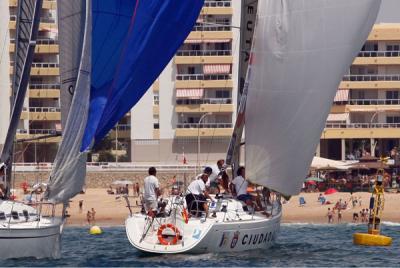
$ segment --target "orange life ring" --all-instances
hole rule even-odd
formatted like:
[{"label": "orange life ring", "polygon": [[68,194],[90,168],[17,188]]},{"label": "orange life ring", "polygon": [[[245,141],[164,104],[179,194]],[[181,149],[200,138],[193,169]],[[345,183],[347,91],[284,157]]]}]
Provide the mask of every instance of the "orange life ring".
[{"label": "orange life ring", "polygon": [[[175,226],[172,224],[164,224],[160,226],[157,233],[158,239],[161,245],[176,245],[180,237],[180,233],[176,226]],[[173,231],[174,231],[175,235],[174,239],[170,241],[167,241],[167,240],[163,238],[163,232],[167,227]]]}]

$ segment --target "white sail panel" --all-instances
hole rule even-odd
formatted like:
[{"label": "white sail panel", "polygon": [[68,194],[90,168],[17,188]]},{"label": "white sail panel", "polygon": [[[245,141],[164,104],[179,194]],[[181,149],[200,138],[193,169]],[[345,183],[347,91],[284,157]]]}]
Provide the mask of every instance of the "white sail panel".
[{"label": "white sail panel", "polygon": [[[81,44],[82,50],[79,66],[79,72],[74,72],[74,59],[77,57],[69,58],[70,62],[65,66],[70,68],[66,74],[71,74],[76,73],[76,79],[71,79],[71,86],[75,87],[74,93],[63,133],[63,138],[58,151],[50,177],[46,197],[50,201],[58,203],[65,202],[81,191],[85,181],[86,171],[86,164],[87,154],[84,152],[80,152],[80,148],[87,121],[90,95],[91,51],[91,33],[90,35],[91,25],[90,0],[85,0],[86,6],[82,6],[82,12],[86,12],[85,15],[83,36]],[[62,59],[69,60],[61,54],[60,64],[63,64]],[[71,45],[75,49],[79,49],[79,45]],[[60,43],[60,46],[65,45]],[[61,51],[66,51],[62,48]]]},{"label": "white sail panel", "polygon": [[380,5],[380,0],[259,0],[257,29],[255,30],[252,75],[249,82],[246,115],[246,159],[247,177],[252,181],[287,195],[294,195],[299,192],[313,157],[339,83],[366,39],[375,21]]}]

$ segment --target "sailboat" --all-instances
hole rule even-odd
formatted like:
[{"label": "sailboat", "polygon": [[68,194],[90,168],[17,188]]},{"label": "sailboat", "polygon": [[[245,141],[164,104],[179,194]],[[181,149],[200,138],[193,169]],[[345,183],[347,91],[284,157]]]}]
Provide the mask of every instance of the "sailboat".
[{"label": "sailboat", "polygon": [[[127,236],[134,247],[143,252],[160,253],[181,253],[232,252],[257,249],[265,249],[273,245],[278,235],[282,213],[281,196],[289,197],[298,194],[311,162],[332,103],[338,84],[365,41],[375,21],[380,5],[380,0],[326,0],[322,1],[276,0],[266,0],[258,1],[244,0],[242,9],[248,16],[242,22],[241,29],[243,42],[241,51],[245,54],[248,64],[242,64],[240,68],[242,73],[247,73],[240,101],[237,119],[228,151],[227,160],[236,170],[239,165],[239,154],[243,129],[245,125],[245,161],[247,178],[254,183],[268,188],[276,198],[264,203],[264,212],[246,212],[242,203],[228,195],[215,197],[218,202],[209,202],[210,210],[214,217],[187,217],[187,208],[183,197],[177,196],[171,198],[162,217],[152,217],[145,214],[131,214],[126,221]],[[249,46],[249,51],[244,45]]]},{"label": "sailboat", "polygon": [[[142,1],[138,0],[57,0],[59,34],[61,95],[63,133],[62,138],[46,188],[40,205],[48,204],[53,207],[58,204],[64,204],[62,217],[44,217],[41,210],[13,200],[0,201],[0,258],[34,257],[39,258],[51,257],[56,258],[60,256],[61,236],[63,230],[65,206],[69,200],[81,191],[85,181],[87,154],[139,100],[168,63],[190,32],[202,7],[203,1],[169,0]],[[11,167],[12,146],[28,82],[33,55],[35,40],[39,25],[42,0],[20,0],[17,24],[27,23],[16,29],[22,29],[16,43],[17,59],[14,69],[19,84],[12,89],[17,88],[10,126],[1,159],[7,168]]]},{"label": "sailboat", "polygon": [[[12,184],[12,172],[13,150],[15,136],[19,121],[28,84],[31,67],[39,26],[40,16],[40,12],[42,5],[42,0],[20,0],[19,5],[16,28],[17,29],[16,44],[16,50],[13,70],[12,93],[12,104],[11,116],[5,143],[2,151],[0,160],[5,172],[5,190],[3,200],[0,201],[0,259],[23,257],[29,257],[33,256],[38,258],[47,257],[58,257],[60,250],[60,234],[62,230],[64,222],[63,217],[55,217],[55,204],[44,202],[28,203],[28,204],[10,199],[10,192]],[[31,195],[39,194],[39,191],[34,191]]]}]

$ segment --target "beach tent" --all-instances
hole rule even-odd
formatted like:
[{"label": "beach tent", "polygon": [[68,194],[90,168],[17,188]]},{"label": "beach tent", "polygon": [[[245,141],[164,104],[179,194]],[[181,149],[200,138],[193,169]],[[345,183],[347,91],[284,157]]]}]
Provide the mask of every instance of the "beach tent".
[{"label": "beach tent", "polygon": [[323,193],[327,195],[337,193],[338,191],[337,190],[333,188],[330,188],[328,189]]},{"label": "beach tent", "polygon": [[306,182],[312,182],[310,181],[317,182],[323,182],[324,180],[320,178],[316,177],[308,177],[310,178],[306,178],[305,181]]},{"label": "beach tent", "polygon": [[343,162],[315,156],[312,161],[311,166],[312,169],[327,170],[346,170],[349,168]]}]

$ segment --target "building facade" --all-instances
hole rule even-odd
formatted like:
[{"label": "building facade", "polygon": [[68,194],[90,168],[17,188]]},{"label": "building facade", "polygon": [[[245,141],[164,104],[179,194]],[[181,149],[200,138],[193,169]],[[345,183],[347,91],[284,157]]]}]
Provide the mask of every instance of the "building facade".
[{"label": "building facade", "polygon": [[183,154],[188,162],[194,164],[198,158],[201,163],[215,161],[220,158],[224,158],[226,153],[236,115],[238,66],[240,35],[239,29],[231,26],[239,26],[241,1],[221,0],[223,1],[207,0],[192,31],[173,59],[168,65],[148,92],[132,110],[131,149],[133,162],[149,162],[172,163],[182,162]]},{"label": "building facade", "polygon": [[340,84],[326,126],[322,134],[320,145],[317,151],[317,155],[334,159],[357,159],[364,155],[380,156],[387,155],[395,147],[399,147],[400,131],[400,24],[392,23],[375,24],[367,40]]},{"label": "building facade", "polygon": [[[171,164],[183,163],[183,155],[190,164],[212,162],[225,156],[235,120],[237,103],[240,31],[236,26],[240,26],[241,1],[229,0],[206,0],[197,22],[190,34],[175,56],[137,105],[122,119],[108,136],[112,147],[111,153],[118,156],[116,161]],[[393,147],[399,146],[400,126],[400,23],[378,23],[374,27],[365,44],[340,84],[316,153],[320,156],[335,159],[354,159],[366,154],[379,156],[387,154]],[[17,136],[18,140],[53,134],[61,130],[58,41],[56,0],[44,0],[39,34],[29,86]],[[17,0],[0,1],[0,39],[2,43],[0,67],[0,147],[4,141],[9,120],[10,100],[10,89],[15,42]],[[60,137],[32,141],[19,142],[16,151],[16,161],[35,162],[52,162],[56,153]],[[95,156],[92,161],[99,160]]]}]

